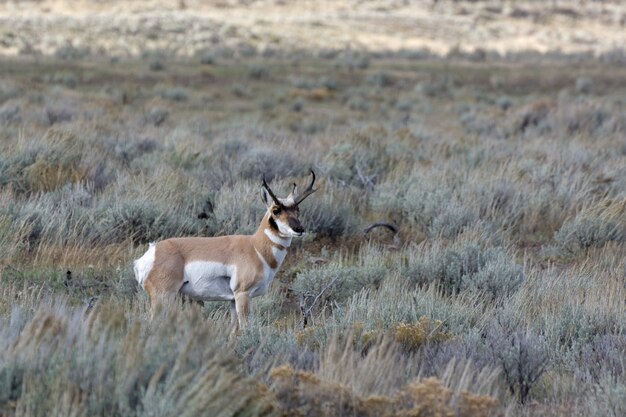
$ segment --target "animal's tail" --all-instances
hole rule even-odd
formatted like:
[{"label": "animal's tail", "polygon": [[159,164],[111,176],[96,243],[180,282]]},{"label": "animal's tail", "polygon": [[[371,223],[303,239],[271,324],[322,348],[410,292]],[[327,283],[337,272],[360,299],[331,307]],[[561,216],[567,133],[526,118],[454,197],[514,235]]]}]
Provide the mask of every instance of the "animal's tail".
[{"label": "animal's tail", "polygon": [[150,272],[153,266],[155,257],[156,244],[153,242],[149,242],[149,247],[145,254],[141,257],[133,262],[133,266],[135,277],[138,283],[143,287],[144,283]]}]

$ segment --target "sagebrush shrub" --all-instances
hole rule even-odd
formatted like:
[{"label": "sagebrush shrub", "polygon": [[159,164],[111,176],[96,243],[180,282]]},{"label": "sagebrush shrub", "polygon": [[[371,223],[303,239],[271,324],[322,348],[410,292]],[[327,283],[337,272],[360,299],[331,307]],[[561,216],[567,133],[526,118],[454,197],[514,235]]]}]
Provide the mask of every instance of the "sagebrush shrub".
[{"label": "sagebrush shrub", "polygon": [[378,289],[368,288],[356,293],[347,301],[345,307],[337,311],[330,323],[336,323],[341,327],[352,326],[354,322],[362,321],[365,331],[381,329],[390,329],[399,323],[414,323],[419,321],[421,317],[426,316],[435,321],[440,319],[446,326],[441,330],[455,334],[467,330],[467,328],[476,326],[483,313],[475,309],[475,305],[478,301],[481,295],[459,297],[452,301],[434,285],[424,288],[414,288],[404,277],[391,274],[387,276]]},{"label": "sagebrush shrub", "polygon": [[501,119],[503,115],[501,111],[480,112],[472,110],[462,113],[460,120],[469,132],[474,133],[486,138],[491,137],[499,138],[526,137],[551,134],[563,137],[574,135],[591,135],[623,133],[626,129],[626,119],[621,108],[613,103],[605,103],[599,104],[585,97],[572,98],[565,95],[557,100],[549,99],[537,99],[522,103],[519,107],[510,109],[504,115],[504,123]]},{"label": "sagebrush shrub", "polygon": [[478,221],[478,211],[474,206],[473,202],[463,198],[453,185],[440,182],[433,173],[425,173],[416,171],[411,174],[395,180],[386,182],[376,189],[371,203],[374,209],[385,212],[393,219],[412,228],[416,228],[430,237],[439,238],[453,239],[467,228]]},{"label": "sagebrush shrub", "polygon": [[316,234],[316,237],[328,237],[334,240],[338,238],[353,235],[357,233],[357,227],[358,215],[355,213],[354,194],[351,190],[341,189],[337,189],[330,187],[324,187],[317,192],[306,202],[300,206],[301,210],[300,218],[305,229]]},{"label": "sagebrush shrub", "polygon": [[411,147],[406,142],[390,143],[386,139],[390,134],[386,129],[379,126],[375,126],[365,129],[352,131],[338,143],[334,144],[324,158],[322,162],[327,177],[342,184],[351,185],[371,190],[372,186],[380,182],[386,174],[407,164],[412,151]]},{"label": "sagebrush shrub", "polygon": [[236,171],[243,178],[259,181],[264,174],[268,182],[276,178],[283,178],[287,176],[300,176],[306,173],[301,163],[293,154],[282,149],[264,147],[252,148],[244,152],[239,158]]},{"label": "sagebrush shrub", "polygon": [[172,237],[192,235],[197,235],[201,229],[201,223],[193,216],[185,217],[177,212],[172,212],[168,207],[157,206],[145,201],[136,201],[119,204],[104,210],[99,217],[97,227],[99,231],[98,241],[110,243],[121,242],[129,239],[135,243],[146,243]]},{"label": "sagebrush shrub", "polygon": [[222,187],[214,198],[213,211],[209,216],[209,234],[213,235],[232,234],[247,234],[254,233],[258,227],[264,214],[266,209],[262,201],[259,187],[256,182],[239,181],[232,188],[228,187]]},{"label": "sagebrush shrub", "polygon": [[619,202],[615,202],[609,200],[582,212],[569,221],[565,222],[561,228],[555,234],[554,239],[562,250],[569,254],[575,255],[584,252],[593,247],[601,247],[612,241],[621,242],[626,242],[626,200]]},{"label": "sagebrush shrub", "polygon": [[293,289],[311,302],[318,298],[317,302],[319,307],[330,301],[343,302],[355,293],[368,288],[376,288],[387,275],[388,271],[384,263],[384,256],[374,248],[364,248],[356,263],[352,264],[348,259],[338,259],[326,265],[306,270],[298,274],[293,284]]},{"label": "sagebrush shrub", "polygon": [[493,299],[510,295],[520,286],[524,278],[522,267],[516,264],[502,248],[496,248],[482,249],[479,245],[466,243],[443,249],[436,248],[415,257],[409,261],[406,272],[408,278],[414,283],[421,286],[433,283],[437,284],[446,294],[454,294],[464,290],[486,293]]},{"label": "sagebrush shrub", "polygon": [[529,400],[532,389],[547,369],[549,362],[547,347],[544,339],[530,332],[512,331],[499,327],[494,327],[489,334],[489,345],[495,358],[501,367],[503,376],[511,394],[515,396],[520,403],[525,403]]},{"label": "sagebrush shrub", "polygon": [[608,378],[623,379],[626,375],[626,361],[624,360],[623,353],[626,349],[626,339],[623,335],[617,334],[600,334],[593,337],[588,343],[577,346],[568,353],[567,357],[569,365],[581,383],[588,384],[599,383],[604,378]]},{"label": "sagebrush shrub", "polygon": [[0,166],[0,178],[4,178],[3,182],[10,184],[17,191],[29,192],[52,191],[66,184],[86,180],[89,172],[81,163],[83,152],[84,144],[76,139],[73,135],[55,131],[51,131],[42,138],[34,139],[21,149],[19,153],[10,159],[4,159]]}]

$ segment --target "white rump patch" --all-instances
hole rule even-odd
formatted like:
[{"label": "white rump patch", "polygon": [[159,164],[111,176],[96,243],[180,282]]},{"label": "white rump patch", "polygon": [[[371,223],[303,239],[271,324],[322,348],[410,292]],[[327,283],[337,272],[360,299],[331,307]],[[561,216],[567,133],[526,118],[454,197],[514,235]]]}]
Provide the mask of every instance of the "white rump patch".
[{"label": "white rump patch", "polygon": [[184,283],[180,291],[183,294],[196,299],[208,301],[230,300],[234,300],[234,295],[233,291],[236,286],[236,267],[233,265],[228,265],[216,262],[204,261],[194,261],[186,264],[184,268]]},{"label": "white rump patch", "polygon": [[139,284],[144,288],[144,283],[150,272],[154,264],[155,258],[156,244],[150,241],[148,249],[142,257],[134,261],[134,269],[135,277]]}]

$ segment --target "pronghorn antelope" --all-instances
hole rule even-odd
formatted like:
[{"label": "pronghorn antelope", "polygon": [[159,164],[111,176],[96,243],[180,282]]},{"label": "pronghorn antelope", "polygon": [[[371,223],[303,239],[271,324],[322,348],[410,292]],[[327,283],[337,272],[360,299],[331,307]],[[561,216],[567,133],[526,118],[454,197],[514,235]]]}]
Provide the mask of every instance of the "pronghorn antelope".
[{"label": "pronghorn antelope", "polygon": [[316,175],[311,170],[312,180],[308,187],[302,194],[296,195],[297,184],[293,184],[292,192],[285,198],[277,198],[263,177],[262,186],[262,199],[268,208],[257,231],[252,235],[233,235],[217,237],[200,237],[172,238],[150,244],[146,253],[134,262],[135,277],[148,293],[153,308],[161,299],[181,294],[194,300],[205,301],[214,301],[225,300],[231,301],[231,316],[233,323],[241,326],[249,313],[249,298],[264,295],[284,259],[293,237],[301,236],[305,231],[299,220],[299,205],[303,200],[316,191],[313,187]]}]

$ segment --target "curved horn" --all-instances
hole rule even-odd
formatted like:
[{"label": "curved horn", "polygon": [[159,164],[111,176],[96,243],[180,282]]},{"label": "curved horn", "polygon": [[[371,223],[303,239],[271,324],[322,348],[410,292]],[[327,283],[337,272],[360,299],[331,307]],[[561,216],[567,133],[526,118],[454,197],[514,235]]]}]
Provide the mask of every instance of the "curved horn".
[{"label": "curved horn", "polygon": [[274,202],[275,204],[280,206],[282,205],[278,199],[274,194],[267,183],[265,177],[265,176],[263,173],[262,180],[262,187],[265,188]]},{"label": "curved horn", "polygon": [[311,170],[312,179],[311,182],[305,191],[301,194],[295,199],[295,206],[299,205],[300,203],[310,195],[316,191],[317,191],[317,189],[313,189],[313,186],[316,178],[313,170]]}]

